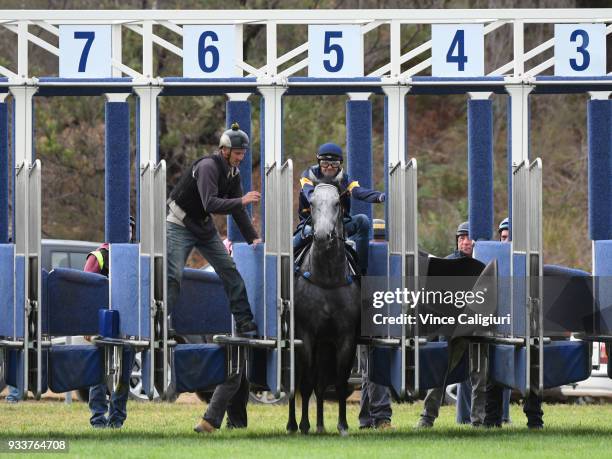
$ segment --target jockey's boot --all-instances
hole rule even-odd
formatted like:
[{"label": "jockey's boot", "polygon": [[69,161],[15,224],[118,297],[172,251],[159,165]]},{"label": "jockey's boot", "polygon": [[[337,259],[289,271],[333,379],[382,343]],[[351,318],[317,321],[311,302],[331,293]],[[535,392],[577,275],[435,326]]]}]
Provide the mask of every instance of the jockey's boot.
[{"label": "jockey's boot", "polygon": [[415,427],[418,429],[422,429],[431,428],[433,427],[433,422],[426,418],[422,417],[421,417],[417,423]]},{"label": "jockey's boot", "polygon": [[194,427],[194,431],[198,433],[212,433],[216,431],[217,429],[204,419],[201,419],[198,424]]},{"label": "jockey's boot", "polygon": [[375,428],[378,430],[395,430],[395,428],[392,424],[390,420],[384,420],[376,424]]},{"label": "jockey's boot", "polygon": [[254,333],[257,331],[257,327],[255,323],[251,320],[247,320],[236,324],[236,332],[239,334],[249,334]]}]

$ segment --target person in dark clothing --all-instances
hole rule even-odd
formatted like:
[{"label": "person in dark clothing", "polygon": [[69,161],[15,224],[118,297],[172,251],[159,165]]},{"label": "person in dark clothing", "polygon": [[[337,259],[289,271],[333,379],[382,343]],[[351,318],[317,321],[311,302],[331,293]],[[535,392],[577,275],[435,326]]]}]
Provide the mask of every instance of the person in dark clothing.
[{"label": "person in dark clothing", "polygon": [[[424,403],[424,408],[416,427],[419,428],[428,428],[432,427],[439,414],[439,409],[444,397],[445,387],[438,387],[428,390]],[[466,257],[472,257],[473,247],[473,242],[469,236],[469,222],[463,222],[458,227],[456,233],[456,249],[444,258],[449,259],[456,259]]]},{"label": "person in dark clothing", "polygon": [[260,200],[260,192],[250,191],[243,196],[240,173],[238,167],[245,155],[249,144],[248,137],[235,122],[221,137],[218,151],[211,155],[202,157],[193,163],[184,173],[170,194],[169,211],[167,218],[168,286],[168,307],[171,312],[179,296],[183,269],[187,258],[192,249],[196,248],[210,263],[222,281],[230,303],[230,309],[235,319],[237,333],[255,333],[256,327],[248,300],[245,284],[234,263],[223,245],[213,221],[211,214],[231,214],[247,242],[254,245],[261,242],[245,207]]},{"label": "person in dark clothing", "polygon": [[[191,250],[195,248],[206,258],[222,281],[229,301],[230,310],[235,320],[237,334],[255,333],[257,329],[249,303],[245,283],[219,235],[210,214],[231,214],[247,242],[254,247],[261,242],[246,210],[249,204],[259,202],[261,193],[249,190],[244,196],[238,167],[243,159],[249,146],[249,137],[235,123],[221,135],[218,151],[195,161],[183,174],[171,193],[167,221],[168,283],[168,309],[172,311],[179,297],[183,268]],[[246,407],[249,389],[245,374],[244,362],[240,362],[239,371],[227,378],[225,382],[216,387],[209,405],[201,420],[193,429],[199,433],[211,433],[220,428],[226,411],[230,413],[229,424],[235,427],[247,427]]]},{"label": "person in dark clothing", "polygon": [[[127,417],[127,402],[130,388],[129,381],[133,365],[134,352],[126,346],[123,350],[123,357],[122,374],[118,385],[110,397],[110,404],[107,395],[107,388],[105,384],[100,384],[90,387],[88,404],[91,414],[90,423],[93,428],[121,428]],[[109,243],[104,243],[94,251],[89,253],[83,271],[101,274],[108,277],[109,273]],[[130,228],[130,242],[135,234],[135,220],[131,215],[129,220]],[[108,411],[108,418],[105,416]]]},{"label": "person in dark clothing", "polygon": [[303,171],[300,181],[301,189],[299,197],[299,208],[298,213],[300,221],[293,242],[295,248],[299,248],[305,245],[312,231],[312,226],[308,223],[310,215],[310,199],[316,185],[321,182],[327,183],[332,182],[338,186],[340,194],[340,199],[344,214],[344,228],[349,239],[355,242],[360,268],[363,275],[367,274],[369,243],[370,221],[365,214],[350,215],[351,196],[356,199],[371,203],[381,203],[385,201],[385,193],[362,187],[357,180],[351,180],[342,168],[343,157],[342,150],[339,146],[333,143],[325,143],[319,147],[317,158],[318,164],[314,165]]},{"label": "person in dark clothing", "polygon": [[[484,426],[489,427],[501,427],[504,422],[504,407],[506,403],[504,398],[510,391],[492,381],[488,381],[486,389],[486,400]],[[544,424],[543,421],[542,398],[532,390],[525,399],[523,403],[523,411],[527,418],[527,426],[531,429],[542,429]],[[498,229],[499,240],[503,242],[510,242],[509,227],[509,220],[506,218],[500,222]]]}]

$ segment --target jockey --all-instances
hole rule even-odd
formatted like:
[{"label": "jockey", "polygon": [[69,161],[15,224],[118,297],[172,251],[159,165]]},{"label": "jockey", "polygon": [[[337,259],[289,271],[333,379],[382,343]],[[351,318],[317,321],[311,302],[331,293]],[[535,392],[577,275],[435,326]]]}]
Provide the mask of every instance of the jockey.
[{"label": "jockey", "polygon": [[298,248],[304,246],[312,231],[312,226],[307,222],[310,215],[310,199],[316,185],[321,181],[333,181],[339,186],[340,198],[344,214],[344,226],[347,236],[356,243],[356,250],[359,260],[361,274],[365,275],[367,271],[368,259],[370,220],[365,214],[350,215],[351,196],[356,199],[371,203],[381,203],[385,201],[385,193],[364,188],[355,180],[351,180],[342,168],[343,156],[342,149],[334,143],[325,143],[319,147],[317,158],[318,164],[311,166],[302,173],[300,181],[301,189],[299,200],[299,216],[300,222],[294,238],[294,247]]}]

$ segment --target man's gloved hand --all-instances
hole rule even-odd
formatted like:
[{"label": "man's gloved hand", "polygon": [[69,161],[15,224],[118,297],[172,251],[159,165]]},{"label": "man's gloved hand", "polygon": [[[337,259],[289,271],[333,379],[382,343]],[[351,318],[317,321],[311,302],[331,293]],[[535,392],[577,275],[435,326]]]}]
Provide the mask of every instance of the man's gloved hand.
[{"label": "man's gloved hand", "polygon": [[386,194],[384,193],[382,193],[379,198],[379,202],[382,203],[386,201]]}]

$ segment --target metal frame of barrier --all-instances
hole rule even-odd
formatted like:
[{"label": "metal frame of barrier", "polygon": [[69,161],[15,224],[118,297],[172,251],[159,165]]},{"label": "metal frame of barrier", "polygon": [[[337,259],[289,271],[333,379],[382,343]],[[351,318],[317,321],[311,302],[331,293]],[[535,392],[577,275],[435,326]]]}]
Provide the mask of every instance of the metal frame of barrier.
[{"label": "metal frame of barrier", "polygon": [[[0,67],[0,74],[7,78],[0,82],[0,89],[8,88],[15,100],[15,148],[17,164],[30,164],[32,156],[32,97],[37,90],[56,91],[68,88],[82,90],[104,87],[111,91],[134,92],[139,96],[140,164],[141,171],[163,168],[157,158],[156,100],[162,90],[186,88],[222,93],[259,91],[265,102],[265,163],[267,167],[281,162],[282,97],[287,91],[295,93],[309,89],[319,93],[382,92],[388,97],[388,128],[389,163],[395,165],[405,158],[405,96],[410,92],[418,94],[422,91],[486,92],[505,92],[511,96],[512,163],[516,165],[528,157],[528,96],[533,91],[566,91],[570,89],[605,91],[612,88],[610,77],[576,79],[537,77],[554,64],[554,58],[527,70],[526,62],[551,48],[555,40],[549,40],[525,52],[524,27],[530,23],[612,22],[612,9],[587,9],[493,10],[345,10],[341,19],[335,11],[265,11],[35,11],[0,10],[0,25],[14,33],[16,38],[17,61],[14,69]],[[245,62],[240,51],[243,40],[237,40],[239,76],[231,81],[165,79],[153,72],[153,53],[157,45],[182,58],[182,50],[155,33],[155,28],[161,27],[181,36],[184,23],[235,24],[239,39],[246,23],[262,25],[266,28],[266,64],[258,69]],[[309,50],[307,42],[280,56],[277,52],[277,26],[297,24],[359,24],[364,35],[386,24],[390,30],[390,61],[358,81],[324,81],[289,78],[307,66],[308,57],[290,66],[291,61]],[[431,66],[431,58],[403,70],[403,65],[431,49],[431,40],[402,54],[401,28],[404,24],[483,23],[485,35],[508,24],[513,30],[513,59],[481,78],[448,80],[425,77],[418,75]],[[40,29],[54,36],[59,36],[59,24],[80,22],[104,24],[112,22],[113,44],[113,79],[103,82],[38,78],[29,71],[28,45],[32,44],[58,56],[59,48],[31,32]],[[524,223],[514,220],[516,250],[526,253],[529,277],[537,265],[541,274],[541,226],[531,226],[536,219],[531,213],[541,202],[541,191],[538,203],[519,204],[530,209]],[[27,265],[38,262],[39,251],[29,237],[28,190],[18,183],[15,225],[24,231],[16,232],[17,254],[25,256]],[[143,36],[142,72],[132,69],[121,62],[123,28]],[[162,272],[165,280],[165,232],[157,231],[145,237],[154,241],[141,251],[151,255],[152,273]],[[417,256],[416,216],[413,226],[407,225],[397,253],[403,254],[402,273],[406,273],[412,262],[408,258],[414,233],[415,276]],[[540,328],[527,329],[527,347],[535,336],[543,343],[541,320],[541,288],[530,284],[530,314],[539,314]],[[165,221],[165,199],[160,201],[164,179],[154,185],[156,193],[154,211],[141,192],[141,206],[147,207],[146,220]],[[157,282],[158,276],[152,275],[151,311],[162,309],[167,318],[165,281]],[[167,321],[162,320],[161,333],[164,373],[168,377],[168,354]],[[36,310],[41,280],[37,279],[36,294],[28,295],[25,301],[26,311]],[[418,330],[413,344],[415,351],[415,390],[418,390]],[[407,342],[405,329],[400,339],[404,365]],[[25,268],[25,294],[31,293],[29,271]],[[26,319],[24,348],[31,346]],[[278,254],[282,261],[293,256],[279,249]],[[532,190],[541,186],[541,171],[539,183],[526,183]],[[27,388],[28,364],[26,351],[25,379]],[[414,186],[414,210],[416,214],[416,176]],[[524,231],[527,239],[521,242],[519,234]],[[293,300],[282,295],[280,303]],[[612,33],[612,25],[607,25],[606,34]],[[396,193],[388,193],[391,204]],[[543,358],[540,345],[540,373]],[[401,385],[404,391],[407,385],[405,379]]]},{"label": "metal frame of barrier", "polygon": [[[413,157],[407,164],[403,159],[391,164],[389,168],[389,212],[388,239],[389,247],[387,261],[388,289],[392,278],[400,276],[400,288],[407,288],[414,291],[418,290],[418,213],[417,190],[417,161]],[[393,386],[399,398],[404,398],[408,392],[412,395],[419,393],[420,364],[419,353],[420,342],[418,320],[414,325],[407,324],[400,327],[399,334],[393,331],[387,325],[387,336],[382,338],[371,338],[363,340],[367,345],[390,347],[395,352],[399,352],[399,381],[393,381]],[[407,304],[402,304],[401,314],[412,315],[418,318],[418,306],[409,311]],[[399,259],[399,270],[397,274],[391,273],[395,264],[394,259]],[[414,380],[407,381],[407,374],[413,374]],[[398,365],[395,358],[393,365]]]},{"label": "metal frame of barrier", "polygon": [[[512,323],[516,325],[514,320],[516,311],[524,311],[525,322],[522,330],[513,329],[510,338],[523,338],[523,344],[526,349],[526,393],[532,389],[541,394],[543,390],[544,346],[545,339],[543,335],[543,281],[542,244],[542,161],[538,158],[531,163],[527,159],[514,166],[512,177],[512,198],[513,232],[511,252],[511,272],[513,276],[513,287],[511,291],[511,305]],[[524,294],[517,295],[517,269],[525,272]],[[531,388],[531,373],[532,368],[537,368],[538,388]],[[537,362],[532,362],[532,348],[536,349],[538,356]],[[523,256],[522,267],[516,264]]]},{"label": "metal frame of barrier", "polygon": [[[283,388],[290,398],[295,392],[295,334],[293,290],[294,286],[293,253],[293,160],[288,160],[279,167],[277,161],[265,166],[265,192],[266,200],[275,204],[265,206],[265,222],[264,277],[264,327],[263,340],[273,340],[276,353],[276,388]],[[268,329],[268,321],[267,316],[270,311],[275,311],[276,330],[272,331]],[[275,280],[268,278],[266,266],[270,259],[275,265]],[[271,280],[276,287],[276,293],[273,300],[268,294],[268,285]],[[288,366],[284,365],[284,356],[288,356]],[[283,378],[284,369],[288,370],[288,377]],[[268,304],[271,299],[274,304]]]}]

